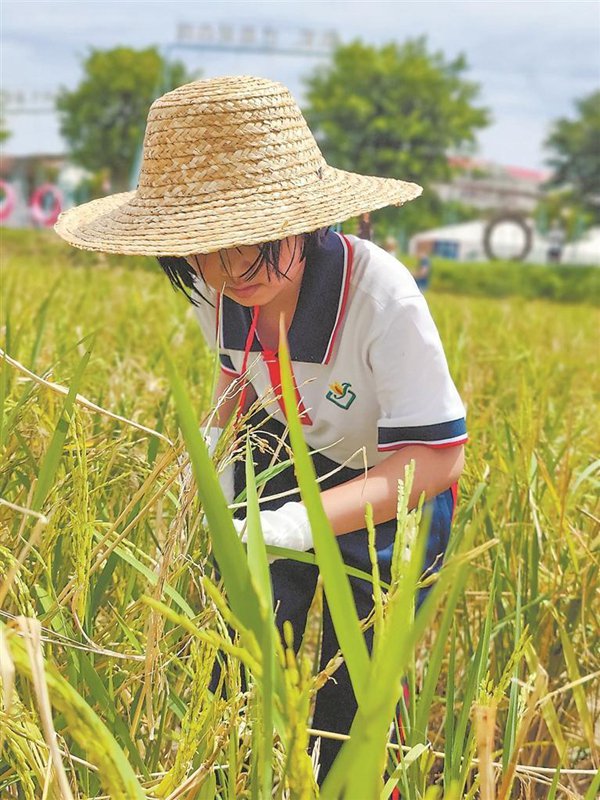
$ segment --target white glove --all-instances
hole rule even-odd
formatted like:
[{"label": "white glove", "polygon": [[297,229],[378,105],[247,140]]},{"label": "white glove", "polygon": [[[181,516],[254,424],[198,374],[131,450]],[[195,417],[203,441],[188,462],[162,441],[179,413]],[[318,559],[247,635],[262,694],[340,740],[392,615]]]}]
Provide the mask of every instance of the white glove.
[{"label": "white glove", "polygon": [[[222,470],[218,472],[218,476],[220,485],[228,505],[232,503],[234,498],[234,462],[229,462]],[[223,429],[219,427],[213,426],[208,429],[203,435],[208,449],[209,455],[213,456],[219,439]]]},{"label": "white glove", "polygon": [[[272,511],[267,510],[260,512],[260,520],[265,544],[305,552],[313,547],[312,534],[306,509],[303,504],[296,502],[289,502],[279,509]],[[242,534],[242,541],[247,542],[246,525],[246,520],[234,519],[234,525],[238,535]]]}]

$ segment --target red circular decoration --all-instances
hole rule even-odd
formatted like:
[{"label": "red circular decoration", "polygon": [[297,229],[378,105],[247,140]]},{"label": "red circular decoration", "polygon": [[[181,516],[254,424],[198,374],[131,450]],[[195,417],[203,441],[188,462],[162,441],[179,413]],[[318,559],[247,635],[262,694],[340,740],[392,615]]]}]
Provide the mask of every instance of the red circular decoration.
[{"label": "red circular decoration", "polygon": [[11,214],[14,209],[16,200],[16,194],[11,184],[1,179],[0,180],[0,191],[4,192],[4,197],[0,202],[0,221],[6,220]]},{"label": "red circular decoration", "polygon": [[[38,187],[33,193],[30,200],[30,212],[34,222],[41,226],[50,227],[56,222],[62,210],[63,198],[61,191],[54,184],[47,183]],[[45,201],[49,196],[53,199],[51,207],[46,207]]]}]

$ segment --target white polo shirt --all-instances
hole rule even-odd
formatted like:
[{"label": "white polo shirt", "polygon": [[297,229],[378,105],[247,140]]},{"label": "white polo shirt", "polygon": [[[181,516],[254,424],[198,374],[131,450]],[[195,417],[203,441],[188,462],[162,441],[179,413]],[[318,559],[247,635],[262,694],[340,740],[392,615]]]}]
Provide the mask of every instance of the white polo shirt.
[{"label": "white polo shirt", "polygon": [[[381,463],[390,451],[415,443],[438,448],[466,442],[465,410],[450,375],[440,339],[426,303],[409,271],[397,259],[369,241],[329,231],[317,254],[306,264],[296,311],[287,336],[306,442],[312,450],[321,450],[330,459],[356,469]],[[197,316],[208,343],[218,342],[222,370],[233,376],[241,376],[246,343],[252,320],[252,310],[202,286],[198,287],[214,306],[198,297]],[[269,413],[285,424],[280,393],[272,388],[277,384],[278,365],[275,354],[263,352],[258,338],[254,337],[247,362],[247,377]]]}]

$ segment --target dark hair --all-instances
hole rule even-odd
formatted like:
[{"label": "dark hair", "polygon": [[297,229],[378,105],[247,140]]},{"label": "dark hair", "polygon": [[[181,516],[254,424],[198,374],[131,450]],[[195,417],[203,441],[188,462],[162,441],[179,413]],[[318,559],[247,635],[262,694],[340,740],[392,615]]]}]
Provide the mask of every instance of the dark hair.
[{"label": "dark hair", "polygon": [[[199,272],[202,277],[201,265],[197,259],[198,272],[189,263],[185,257],[179,256],[160,256],[157,260],[169,279],[174,289],[182,291],[193,305],[200,305],[192,293],[200,294],[196,282]],[[254,262],[242,276],[247,280],[251,280],[264,265],[270,280],[274,274],[278,279],[287,278],[287,271],[281,271],[279,267],[281,240],[258,244],[259,252]],[[301,234],[296,241],[295,248],[300,240],[300,260],[308,259],[321,244],[329,228],[322,228],[314,232]],[[224,272],[229,273],[231,265],[224,251],[219,251]]]}]

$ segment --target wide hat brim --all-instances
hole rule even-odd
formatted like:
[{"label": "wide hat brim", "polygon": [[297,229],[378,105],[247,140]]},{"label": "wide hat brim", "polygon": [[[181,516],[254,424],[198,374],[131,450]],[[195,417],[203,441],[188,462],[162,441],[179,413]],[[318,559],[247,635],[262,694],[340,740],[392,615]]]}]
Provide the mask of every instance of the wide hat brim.
[{"label": "wide hat brim", "polygon": [[182,256],[283,239],[287,236],[310,232],[338,223],[355,216],[391,205],[399,206],[418,197],[423,188],[414,183],[393,179],[361,175],[325,166],[319,182],[296,190],[259,192],[247,190],[206,198],[202,203],[178,205],[177,198],[166,198],[157,203],[141,197],[137,191],[121,193],[95,200],[63,212],[55,225],[56,232],[70,244],[81,249],[131,255],[166,256]]},{"label": "wide hat brim", "polygon": [[112,253],[159,256],[183,256],[284,239],[288,236],[310,232],[388,205],[400,205],[420,195],[422,187],[400,180],[359,175],[329,167],[289,89],[277,82],[251,76],[227,76],[188,83],[155,100],[149,111],[137,190],[92,201],[62,213],[55,227],[58,234],[75,247]]}]

